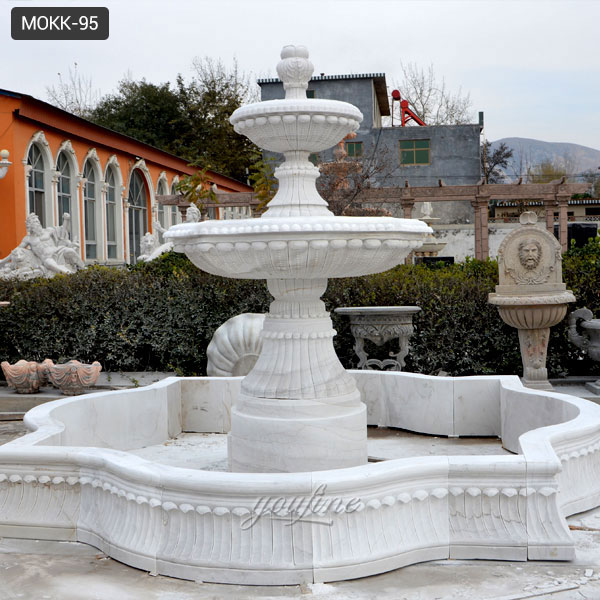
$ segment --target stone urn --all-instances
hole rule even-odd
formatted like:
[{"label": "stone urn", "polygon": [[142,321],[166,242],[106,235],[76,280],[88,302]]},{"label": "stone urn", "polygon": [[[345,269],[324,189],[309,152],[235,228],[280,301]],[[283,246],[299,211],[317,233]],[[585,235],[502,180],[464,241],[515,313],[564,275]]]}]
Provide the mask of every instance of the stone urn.
[{"label": "stone urn", "polygon": [[[355,340],[354,350],[359,359],[357,369],[369,369],[375,368],[401,371],[405,364],[405,359],[410,349],[409,341],[414,331],[413,322],[413,316],[422,310],[417,306],[382,306],[380,307],[341,307],[334,310],[337,314],[347,315],[350,319],[350,325],[352,334]],[[390,358],[382,360],[370,358],[364,348],[364,343],[367,339],[377,346],[381,346],[392,339],[398,339],[398,353],[389,352]]]},{"label": "stone urn", "polygon": [[546,360],[550,329],[565,317],[568,303],[575,301],[575,297],[562,281],[562,260],[560,244],[552,234],[536,225],[537,217],[535,213],[527,211],[520,216],[521,226],[506,237],[500,246],[498,255],[499,283],[496,287],[496,292],[489,295],[489,303],[497,306],[502,320],[518,330],[523,369],[523,382],[527,387],[552,390],[547,373]]},{"label": "stone urn", "polygon": [[18,394],[31,394],[38,393],[41,383],[38,368],[38,363],[34,361],[27,361],[23,359],[12,365],[6,361],[2,362],[1,366],[8,385],[14,388]]},{"label": "stone urn", "polygon": [[[569,314],[568,325],[568,336],[570,341],[579,348],[583,350],[592,360],[600,362],[600,319],[594,319],[593,314],[588,308],[583,308],[574,311]],[[586,383],[586,388],[600,396],[600,379],[599,381]],[[582,333],[578,333],[580,329]]]},{"label": "stone urn", "polygon": [[49,381],[49,368],[55,364],[51,359],[46,358],[41,363],[37,363],[38,374],[40,382],[40,386],[48,385]]},{"label": "stone urn", "polygon": [[76,360],[71,360],[66,363],[58,365],[52,365],[48,367],[48,375],[49,379],[54,386],[60,389],[64,395],[78,395],[83,393],[86,387],[90,387],[95,385],[102,367],[98,361],[94,361],[91,365],[82,363]]}]

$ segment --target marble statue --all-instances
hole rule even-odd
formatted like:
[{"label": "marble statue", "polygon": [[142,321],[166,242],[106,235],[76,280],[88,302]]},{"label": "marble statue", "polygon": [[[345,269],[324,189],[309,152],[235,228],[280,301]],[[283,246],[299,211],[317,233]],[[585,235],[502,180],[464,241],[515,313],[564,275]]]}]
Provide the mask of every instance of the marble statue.
[{"label": "marble statue", "polygon": [[432,203],[430,202],[423,202],[422,205],[422,217],[420,218],[431,218],[433,209],[432,208]]},{"label": "marble statue", "polygon": [[550,327],[560,322],[566,316],[567,304],[576,300],[562,281],[561,257],[561,246],[552,234],[536,225],[537,217],[535,213],[527,211],[520,216],[521,226],[506,237],[499,249],[498,257],[499,269],[499,282],[495,293],[489,295],[489,303],[498,306],[501,318],[508,324],[518,329],[523,366],[523,381],[526,386],[541,389],[552,389],[547,377],[546,358]]},{"label": "marble statue", "polygon": [[195,223],[201,221],[201,212],[193,201],[187,209],[185,221],[187,223]]},{"label": "marble statue", "polygon": [[70,240],[70,216],[67,212],[63,216],[63,225],[56,227],[43,228],[36,214],[32,213],[26,218],[26,228],[27,234],[16,248],[6,257],[0,260],[0,278],[6,279],[11,278],[27,279],[40,276],[51,277],[58,273],[65,274],[72,274],[79,268],[84,267],[84,263],[80,256],[79,249],[79,244]]},{"label": "marble statue", "polygon": [[78,249],[80,246],[78,242],[71,241],[70,237],[71,227],[71,217],[69,213],[63,213],[62,224],[56,227],[47,228],[51,231],[57,246]]},{"label": "marble statue", "polygon": [[216,330],[207,349],[207,375],[226,377],[247,375],[255,365],[262,349],[262,340],[261,335],[264,323],[265,315],[256,313],[243,313],[229,319]]},{"label": "marble statue", "polygon": [[140,244],[141,254],[137,257],[138,261],[150,262],[163,254],[172,250],[173,246],[172,242],[167,242],[160,244],[157,233],[164,234],[167,230],[161,226],[158,221],[154,221],[153,225],[156,233],[147,232],[142,238]]}]

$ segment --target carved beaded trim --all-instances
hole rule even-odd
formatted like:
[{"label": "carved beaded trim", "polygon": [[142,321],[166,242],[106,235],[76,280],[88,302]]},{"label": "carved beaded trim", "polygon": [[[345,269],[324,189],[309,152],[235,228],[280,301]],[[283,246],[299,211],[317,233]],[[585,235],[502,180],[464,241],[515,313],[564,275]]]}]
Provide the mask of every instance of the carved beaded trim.
[{"label": "carved beaded trim", "polygon": [[[251,510],[245,507],[230,508],[221,506],[210,507],[203,504],[194,506],[189,503],[177,504],[171,501],[162,501],[156,498],[132,493],[100,479],[87,476],[78,477],[74,476],[26,475],[0,473],[0,483],[25,484],[36,483],[58,485],[65,483],[71,486],[80,485],[88,485],[138,504],[147,504],[152,508],[160,507],[167,511],[178,510],[183,513],[195,511],[201,515],[211,513],[217,516],[232,514],[239,516],[251,514],[261,514],[260,510]],[[520,488],[468,487],[453,486],[448,489],[443,487],[439,487],[432,490],[419,489],[412,492],[405,492],[395,495],[386,495],[382,499],[372,498],[365,502],[361,501],[355,504],[351,510],[359,512],[367,508],[376,510],[385,507],[391,507],[397,503],[406,504],[416,500],[421,502],[429,498],[433,500],[441,500],[450,494],[455,497],[466,494],[472,497],[483,495],[493,497],[500,494],[510,498],[516,495],[527,497],[537,493],[543,496],[548,497],[557,493],[557,488],[545,486],[539,488],[527,487]]]}]

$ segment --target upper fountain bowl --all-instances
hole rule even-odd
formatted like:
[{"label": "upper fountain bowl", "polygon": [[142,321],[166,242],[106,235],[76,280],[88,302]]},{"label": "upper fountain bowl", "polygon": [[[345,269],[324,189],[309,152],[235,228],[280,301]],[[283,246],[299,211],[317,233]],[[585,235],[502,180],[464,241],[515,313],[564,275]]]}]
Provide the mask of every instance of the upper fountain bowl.
[{"label": "upper fountain bowl", "polygon": [[266,101],[238,108],[232,115],[230,120],[236,132],[249,138],[258,146],[270,151],[283,153],[290,151],[320,152],[333,146],[347,135],[357,130],[363,118],[361,111],[349,103],[333,100],[306,98],[306,90],[314,68],[308,57],[308,50],[303,46],[288,45],[283,48],[277,70],[286,93],[285,99]]},{"label": "upper fountain bowl", "polygon": [[230,118],[236,132],[247,137],[259,147],[275,152],[299,151],[320,152],[333,146],[350,133],[357,130],[363,118],[361,111],[352,105],[341,101],[318,99],[299,99],[291,101],[287,99],[266,101],[242,107],[236,110]]}]

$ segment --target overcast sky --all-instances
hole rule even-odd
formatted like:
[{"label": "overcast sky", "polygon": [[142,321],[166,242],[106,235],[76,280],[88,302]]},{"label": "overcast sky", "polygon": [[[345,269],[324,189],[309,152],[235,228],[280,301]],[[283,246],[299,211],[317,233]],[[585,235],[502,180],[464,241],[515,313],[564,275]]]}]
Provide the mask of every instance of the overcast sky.
[{"label": "overcast sky", "polygon": [[[0,87],[30,94],[46,101],[45,86],[58,83],[57,72],[66,73],[75,61],[84,75],[92,75],[94,86],[104,93],[112,92],[125,73],[154,82],[173,81],[178,73],[189,76],[193,57],[218,57],[229,66],[236,57],[242,70],[260,76],[274,76],[281,46],[291,43],[307,45],[316,73],[336,74],[385,72],[390,89],[400,77],[399,61],[418,63],[425,68],[431,63],[450,89],[471,93],[474,123],[480,110],[485,112],[485,137],[491,141],[504,137],[528,137],[553,142],[574,142],[600,150],[600,0],[302,0],[96,0],[88,1],[0,0],[0,26],[3,34]],[[110,13],[110,38],[105,41],[13,41],[10,32],[10,9],[17,6],[108,6]]]}]

